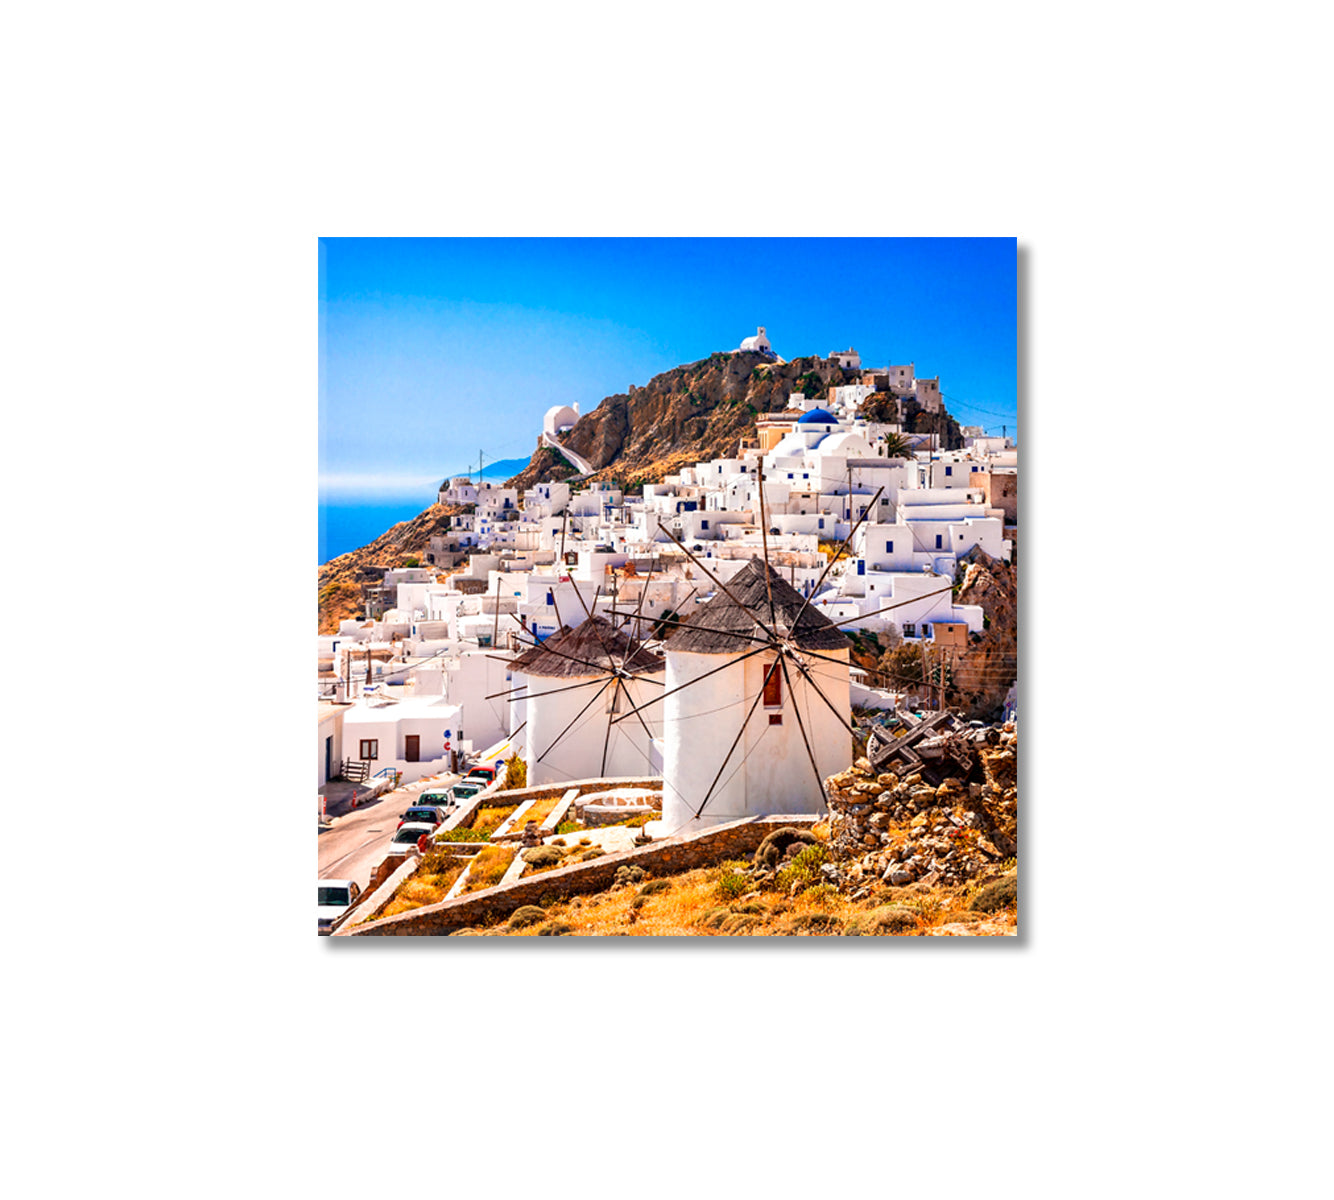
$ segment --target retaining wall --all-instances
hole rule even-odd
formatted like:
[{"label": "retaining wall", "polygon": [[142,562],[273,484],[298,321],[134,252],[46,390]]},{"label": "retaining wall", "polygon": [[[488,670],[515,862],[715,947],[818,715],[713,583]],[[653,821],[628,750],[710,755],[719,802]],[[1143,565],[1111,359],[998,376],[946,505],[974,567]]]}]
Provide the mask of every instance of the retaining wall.
[{"label": "retaining wall", "polygon": [[332,936],[398,936],[443,935],[459,929],[505,920],[515,909],[544,897],[561,898],[604,891],[614,883],[616,870],[625,863],[640,866],[653,875],[669,875],[716,864],[726,859],[749,857],[768,833],[785,826],[808,827],[817,821],[815,814],[744,818],[690,835],[656,842],[649,846],[554,870],[350,929],[339,929]]}]

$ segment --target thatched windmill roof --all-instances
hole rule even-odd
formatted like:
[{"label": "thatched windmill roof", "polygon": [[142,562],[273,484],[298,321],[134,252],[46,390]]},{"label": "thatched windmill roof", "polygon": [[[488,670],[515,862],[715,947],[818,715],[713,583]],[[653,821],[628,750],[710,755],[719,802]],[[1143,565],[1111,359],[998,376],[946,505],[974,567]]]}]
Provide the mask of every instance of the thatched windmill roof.
[{"label": "thatched windmill roof", "polygon": [[806,605],[805,599],[775,571],[760,559],[754,558],[726,583],[729,594],[719,589],[714,597],[696,610],[666,641],[667,650],[711,654],[730,654],[754,649],[760,644],[755,639],[770,640],[761,623],[770,626],[770,586],[777,632],[791,631],[799,612],[801,620],[790,640],[801,649],[834,651],[850,649],[851,643],[823,614]]},{"label": "thatched windmill roof", "polygon": [[636,675],[665,670],[665,659],[640,645],[631,652],[631,640],[624,631],[613,627],[604,617],[594,615],[572,629],[566,626],[539,645],[531,647],[511,662],[511,670],[529,675],[556,678],[573,678],[611,673],[620,669]]}]

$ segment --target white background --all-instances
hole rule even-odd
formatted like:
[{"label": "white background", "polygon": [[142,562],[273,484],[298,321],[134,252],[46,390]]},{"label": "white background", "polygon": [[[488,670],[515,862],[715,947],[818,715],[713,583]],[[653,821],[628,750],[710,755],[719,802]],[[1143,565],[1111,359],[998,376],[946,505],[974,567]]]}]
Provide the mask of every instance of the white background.
[{"label": "white background", "polygon": [[[1329,340],[1328,91],[1314,6],[1159,3],[1115,6],[547,5],[461,12],[428,5],[35,5],[7,17],[0,77],[5,103],[5,582],[13,647],[7,744],[8,1174],[17,1195],[361,1195],[400,1188],[432,1194],[1102,1196],[1311,1196],[1328,1121],[1329,770],[1326,555],[1289,544],[1301,523],[1325,511],[1330,468],[1291,470],[1298,456],[1326,456]],[[317,235],[1017,235],[1021,248],[1023,927],[1019,942],[661,943],[317,941],[310,929]],[[1284,522],[1249,517],[1255,486],[1292,497]]]}]

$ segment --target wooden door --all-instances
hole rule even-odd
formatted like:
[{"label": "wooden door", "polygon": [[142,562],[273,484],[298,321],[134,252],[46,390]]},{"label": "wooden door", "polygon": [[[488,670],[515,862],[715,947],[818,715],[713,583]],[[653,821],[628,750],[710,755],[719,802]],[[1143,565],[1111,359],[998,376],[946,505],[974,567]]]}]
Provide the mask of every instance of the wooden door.
[{"label": "wooden door", "polygon": [[419,755],[420,735],[405,735],[405,760],[408,762],[415,762],[419,761]]}]

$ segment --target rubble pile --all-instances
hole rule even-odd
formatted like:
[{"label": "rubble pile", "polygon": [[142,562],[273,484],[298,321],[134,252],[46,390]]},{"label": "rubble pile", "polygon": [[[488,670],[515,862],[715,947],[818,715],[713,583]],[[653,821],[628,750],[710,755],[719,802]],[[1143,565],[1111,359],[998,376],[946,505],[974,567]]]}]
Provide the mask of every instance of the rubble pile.
[{"label": "rubble pile", "polygon": [[[876,879],[897,887],[917,883],[950,886],[970,881],[1017,854],[1017,733],[1012,722],[978,738],[974,762],[934,784],[910,766],[877,772],[868,758],[859,758],[852,768],[826,780],[830,809],[830,856],[837,865],[839,887],[855,889]],[[939,773],[953,760],[946,758],[935,765]],[[977,767],[983,782],[967,781]]]}]

